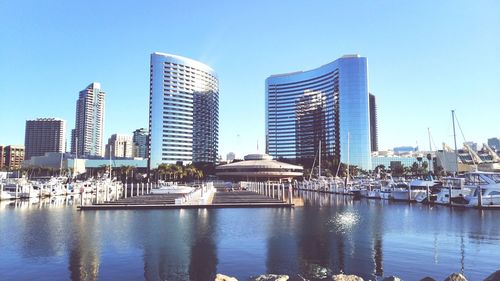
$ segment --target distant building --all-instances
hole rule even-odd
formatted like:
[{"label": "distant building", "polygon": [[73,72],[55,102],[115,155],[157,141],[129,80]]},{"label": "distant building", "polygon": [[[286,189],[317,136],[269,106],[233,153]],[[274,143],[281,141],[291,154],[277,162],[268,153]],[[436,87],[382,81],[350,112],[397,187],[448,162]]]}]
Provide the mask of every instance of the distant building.
[{"label": "distant building", "polygon": [[472,150],[476,152],[478,151],[478,147],[477,143],[469,141],[470,142],[465,142],[465,144],[469,146]]},{"label": "distant building", "polygon": [[[374,154],[376,155],[372,155],[372,170],[375,170],[376,167],[382,165],[386,168],[389,169],[393,170],[397,167],[411,167],[415,162],[419,163],[417,156],[415,155],[378,155]],[[426,161],[428,160],[423,160]]]},{"label": "distant building", "polygon": [[129,135],[113,134],[108,140],[105,150],[105,158],[133,158],[133,136]]},{"label": "distant building", "polygon": [[136,171],[140,171],[145,172],[147,165],[147,159],[135,159],[127,158],[113,159],[111,160],[103,158],[97,159],[80,159],[82,158],[75,159],[74,155],[67,153],[62,154],[49,152],[43,156],[35,156],[28,160],[24,161],[23,166],[26,167],[40,167],[58,169],[61,167],[64,169],[70,169],[76,175],[87,173],[91,176],[97,174],[92,172],[100,169],[104,166],[110,165],[116,172],[121,166],[132,166],[136,168]]},{"label": "distant building", "polygon": [[97,82],[93,82],[84,90],[80,91],[76,106],[76,110],[75,129],[72,130],[71,137],[71,152],[74,154],[78,154],[78,157],[95,156],[103,156],[103,143],[105,92],[101,90],[101,85]]},{"label": "distant building", "polygon": [[378,151],[378,136],[377,117],[377,113],[376,100],[374,95],[370,93],[369,96],[369,104],[370,124],[370,131],[371,147],[371,152]]},{"label": "distant building", "polygon": [[133,132],[133,142],[134,146],[133,151],[134,149],[133,157],[143,158],[147,158],[148,157],[147,153],[148,139],[149,135],[147,130],[145,128],[141,128],[136,130]]},{"label": "distant building", "polygon": [[226,157],[226,161],[230,162],[234,160],[236,157],[235,153],[234,152],[230,152],[228,153],[227,153]]},{"label": "distant building", "polygon": [[152,53],[150,67],[149,146],[149,154],[150,168],[154,169],[163,163],[192,162],[216,163],[218,154],[218,134],[219,130],[218,111],[219,94],[218,79],[214,70],[210,67],[200,62],[187,58],[169,54],[159,53]]},{"label": "distant building", "polygon": [[493,138],[489,138],[487,144],[488,142],[488,146],[490,146],[493,150],[500,151],[500,139],[495,137]]},{"label": "distant building", "polygon": [[272,75],[266,79],[266,153],[277,159],[286,159],[303,163],[312,161],[318,153],[321,142],[321,159],[329,159],[351,164],[367,170],[371,169],[371,155],[370,120],[368,86],[367,59],[356,55],[346,55],[334,61],[315,69],[284,74]]},{"label": "distant building", "polygon": [[394,147],[393,150],[395,154],[401,154],[410,153],[418,151],[418,147],[406,146],[401,146],[399,147]]},{"label": "distant building", "polygon": [[61,153],[65,151],[66,122],[64,120],[55,118],[38,118],[34,120],[27,120],[26,123],[24,148],[25,146],[25,159],[29,159],[34,156],[41,156],[48,152],[57,152]]},{"label": "distant building", "polygon": [[0,169],[11,169],[9,170],[21,168],[22,163],[24,159],[24,146],[8,145],[6,146],[0,145]]}]

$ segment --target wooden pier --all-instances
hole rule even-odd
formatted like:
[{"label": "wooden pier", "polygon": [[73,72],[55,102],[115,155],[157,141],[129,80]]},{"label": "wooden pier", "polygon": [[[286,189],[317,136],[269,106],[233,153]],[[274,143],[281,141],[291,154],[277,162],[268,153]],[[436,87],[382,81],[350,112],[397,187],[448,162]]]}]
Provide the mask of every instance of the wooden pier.
[{"label": "wooden pier", "polygon": [[293,207],[293,204],[284,201],[277,198],[270,197],[253,191],[242,190],[228,191],[221,189],[214,193],[213,199],[206,204],[191,204],[187,202],[176,204],[176,199],[183,199],[184,194],[162,194],[164,195],[153,194],[143,195],[120,199],[116,201],[112,201],[89,205],[77,206],[81,210],[105,210],[128,209],[187,209],[210,208],[262,208]]}]

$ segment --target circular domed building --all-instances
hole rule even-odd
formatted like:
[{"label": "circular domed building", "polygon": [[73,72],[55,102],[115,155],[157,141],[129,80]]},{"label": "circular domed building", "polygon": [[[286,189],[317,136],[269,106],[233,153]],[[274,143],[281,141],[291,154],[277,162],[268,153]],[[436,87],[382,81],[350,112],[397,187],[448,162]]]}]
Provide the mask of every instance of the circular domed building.
[{"label": "circular domed building", "polygon": [[269,181],[286,180],[291,180],[291,179],[303,176],[303,166],[294,165],[273,160],[271,156],[266,154],[249,154],[244,157],[244,161],[241,161],[223,165],[216,167],[216,176],[223,178],[237,180],[265,180]]}]

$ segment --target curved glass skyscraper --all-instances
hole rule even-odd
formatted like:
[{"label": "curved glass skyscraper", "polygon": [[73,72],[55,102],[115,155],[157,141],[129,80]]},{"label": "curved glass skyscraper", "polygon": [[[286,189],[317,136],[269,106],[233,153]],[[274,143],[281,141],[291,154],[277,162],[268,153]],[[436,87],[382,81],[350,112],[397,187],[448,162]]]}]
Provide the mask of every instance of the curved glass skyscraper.
[{"label": "curved glass skyscraper", "polygon": [[368,91],[367,59],[356,55],[348,55],[313,70],[285,74],[273,75],[266,79],[266,152],[276,158],[285,158],[299,160],[313,159],[318,152],[319,145],[321,142],[322,157],[351,164],[367,170],[371,169],[369,100]]},{"label": "curved glass skyscraper", "polygon": [[154,52],[151,56],[150,75],[149,129],[150,133],[149,152],[150,168],[156,168],[159,164],[166,163],[174,164],[179,161],[201,163],[215,163],[217,158],[218,142],[218,80],[213,69],[206,65],[194,60],[174,55]]}]

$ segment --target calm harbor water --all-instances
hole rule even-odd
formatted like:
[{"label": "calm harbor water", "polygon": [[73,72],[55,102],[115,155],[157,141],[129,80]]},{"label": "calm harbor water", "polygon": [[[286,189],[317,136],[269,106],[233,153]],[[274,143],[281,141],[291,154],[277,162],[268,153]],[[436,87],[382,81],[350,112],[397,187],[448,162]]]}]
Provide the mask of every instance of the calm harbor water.
[{"label": "calm harbor water", "polygon": [[216,273],[223,273],[244,280],[251,276],[267,273],[299,274],[313,280],[341,272],[360,275],[366,279],[377,280],[381,276],[397,275],[406,280],[418,280],[428,275],[441,281],[452,272],[462,272],[471,280],[481,280],[500,268],[500,211],[451,209],[443,206],[430,206],[374,200],[353,201],[350,197],[303,192],[295,202],[304,205],[293,208],[184,210],[96,211],[77,212],[71,201],[58,200],[54,202],[32,203],[0,202],[0,280],[213,280]]}]

